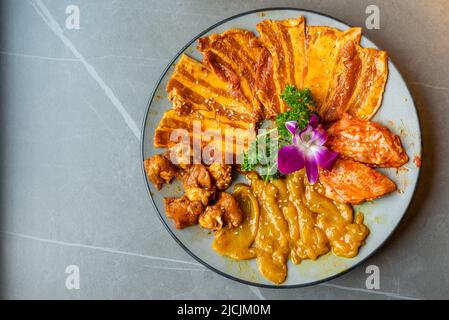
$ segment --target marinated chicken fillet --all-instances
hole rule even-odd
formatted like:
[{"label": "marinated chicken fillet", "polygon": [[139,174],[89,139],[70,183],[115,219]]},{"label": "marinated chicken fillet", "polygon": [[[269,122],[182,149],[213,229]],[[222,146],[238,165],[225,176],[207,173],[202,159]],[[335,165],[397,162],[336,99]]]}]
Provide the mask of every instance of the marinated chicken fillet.
[{"label": "marinated chicken fillet", "polygon": [[400,138],[392,133],[391,131],[379,124],[374,122],[358,120],[348,116],[344,117],[332,124],[327,131],[329,135],[327,145],[332,150],[338,152],[345,157],[377,167],[393,167],[398,168],[408,162],[408,157],[401,144]]},{"label": "marinated chicken fillet", "polygon": [[231,228],[239,226],[242,221],[243,217],[243,213],[239,206],[239,205],[235,198],[229,193],[223,192],[217,202],[213,205],[206,208],[199,218],[199,223],[203,228],[207,228],[215,231],[227,227]]},{"label": "marinated chicken fillet", "polygon": [[379,172],[361,163],[351,160],[338,159],[334,165],[331,171],[321,170],[319,177],[321,183],[324,188],[324,195],[329,198],[339,202],[354,204],[358,204],[364,201],[377,198],[396,190],[396,186],[394,182]]},{"label": "marinated chicken fillet", "polygon": [[174,221],[175,225],[177,229],[182,229],[189,226],[194,225],[198,223],[198,219],[204,209],[204,207],[200,201],[191,201],[185,196],[179,198],[164,198],[165,206],[166,216]]},{"label": "marinated chicken fillet", "polygon": [[167,158],[160,154],[158,154],[144,161],[144,168],[148,178],[159,191],[164,183],[170,183],[173,179],[178,173],[177,167],[172,164]]}]

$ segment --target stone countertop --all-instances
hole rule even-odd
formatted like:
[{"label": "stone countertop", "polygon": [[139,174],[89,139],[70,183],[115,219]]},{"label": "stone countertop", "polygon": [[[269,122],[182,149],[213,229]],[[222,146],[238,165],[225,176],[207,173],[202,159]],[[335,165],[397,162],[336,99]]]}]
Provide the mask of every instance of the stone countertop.
[{"label": "stone countertop", "polygon": [[[449,231],[449,169],[443,166],[449,154],[446,140],[449,136],[448,114],[449,98],[449,3],[445,0],[374,1],[380,8],[380,30],[363,30],[373,41],[386,50],[405,78],[413,94],[421,119],[424,146],[422,174],[416,195],[406,216],[392,238],[370,259],[354,270],[332,281],[308,288],[283,290],[254,288],[224,278],[209,271],[197,263],[176,244],[152,210],[141,173],[139,132],[149,96],[162,70],[180,48],[199,32],[222,19],[247,10],[268,7],[291,6],[319,11],[341,19],[352,25],[364,26],[367,15],[365,9],[372,1],[349,0],[293,1],[201,1],[197,0],[169,1],[6,0],[1,2],[1,32],[0,65],[2,106],[0,110],[2,149],[0,173],[2,182],[0,232],[2,248],[0,289],[3,298],[54,298],[71,299],[150,298],[295,299],[400,299],[449,298]],[[380,290],[370,290],[365,287],[367,265],[377,265],[380,270]],[[66,29],[67,6],[74,4],[80,9],[80,29]],[[67,268],[70,264],[78,267],[81,288],[70,290],[66,288]]]}]

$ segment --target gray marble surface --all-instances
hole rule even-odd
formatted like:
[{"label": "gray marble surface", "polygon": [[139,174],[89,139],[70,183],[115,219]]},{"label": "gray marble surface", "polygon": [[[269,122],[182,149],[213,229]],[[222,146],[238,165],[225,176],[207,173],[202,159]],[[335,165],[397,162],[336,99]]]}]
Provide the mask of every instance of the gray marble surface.
[{"label": "gray marble surface", "polygon": [[[3,298],[87,299],[98,298],[148,299],[161,298],[198,299],[212,298],[237,299],[402,299],[449,298],[449,232],[449,170],[447,166],[449,129],[448,123],[449,91],[449,4],[446,0],[332,1],[231,1],[55,0],[1,0],[1,39],[0,54],[1,96],[1,176],[0,203],[1,270],[0,289]],[[377,4],[381,10],[380,30],[365,30],[366,34],[381,47],[387,49],[407,81],[417,104],[423,129],[424,149],[423,173],[414,201],[400,227],[385,246],[360,267],[330,282],[308,288],[284,290],[254,288],[228,280],[205,269],[184,252],[168,234],[151,208],[141,173],[139,132],[149,95],[165,65],[183,45],[199,32],[223,18],[251,9],[278,6],[291,6],[317,10],[342,19],[350,24],[364,26],[366,17],[365,10],[368,4]],[[71,4],[79,6],[81,19],[79,30],[66,30],[66,7]],[[367,290],[365,266],[373,264],[380,268],[380,290]],[[65,269],[69,265],[78,265],[80,272],[80,290],[67,290]]]}]

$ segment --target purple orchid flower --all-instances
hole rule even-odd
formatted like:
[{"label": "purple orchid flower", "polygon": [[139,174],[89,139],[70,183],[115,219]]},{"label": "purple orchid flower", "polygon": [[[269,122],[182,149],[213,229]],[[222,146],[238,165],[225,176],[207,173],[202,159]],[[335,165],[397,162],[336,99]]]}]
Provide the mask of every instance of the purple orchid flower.
[{"label": "purple orchid flower", "polygon": [[327,133],[318,121],[318,117],[313,113],[308,124],[302,131],[298,130],[296,121],[289,121],[284,124],[292,135],[292,144],[282,147],[278,152],[278,168],[281,173],[288,174],[299,170],[305,167],[308,180],[312,185],[318,180],[318,167],[325,169],[330,170],[338,157],[339,153],[330,151],[324,145],[327,139]]}]

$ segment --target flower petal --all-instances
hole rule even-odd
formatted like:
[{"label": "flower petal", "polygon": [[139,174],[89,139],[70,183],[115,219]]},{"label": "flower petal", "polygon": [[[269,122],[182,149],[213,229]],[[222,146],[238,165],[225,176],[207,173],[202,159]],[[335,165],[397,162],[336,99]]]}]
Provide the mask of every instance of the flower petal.
[{"label": "flower petal", "polygon": [[316,183],[318,176],[318,165],[313,152],[310,151],[306,153],[305,160],[306,173],[309,183],[314,184]]},{"label": "flower petal", "polygon": [[339,153],[337,152],[333,152],[326,148],[327,147],[319,146],[314,146],[313,151],[314,156],[316,161],[320,167],[327,170],[331,170],[335,162],[339,155]]},{"label": "flower petal", "polygon": [[287,121],[285,124],[285,126],[289,132],[293,135],[295,134],[297,127],[297,121]]},{"label": "flower petal", "polygon": [[302,151],[294,145],[289,145],[281,148],[278,152],[278,159],[277,157],[279,171],[284,174],[288,174],[299,170],[304,168],[304,155]]},{"label": "flower petal", "polygon": [[313,129],[317,128],[318,124],[319,124],[319,120],[317,115],[313,113],[310,118],[309,121],[308,125],[310,125]]},{"label": "flower petal", "polygon": [[[303,143],[307,143],[311,141],[314,135],[314,129],[309,125],[308,125],[295,136],[297,136],[299,137],[301,142]],[[296,139],[297,141],[297,137],[295,137]]]},{"label": "flower petal", "polygon": [[313,141],[314,139],[314,144],[322,146],[327,140],[328,136],[322,125],[320,125],[314,130],[314,134]]}]

